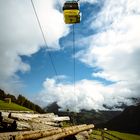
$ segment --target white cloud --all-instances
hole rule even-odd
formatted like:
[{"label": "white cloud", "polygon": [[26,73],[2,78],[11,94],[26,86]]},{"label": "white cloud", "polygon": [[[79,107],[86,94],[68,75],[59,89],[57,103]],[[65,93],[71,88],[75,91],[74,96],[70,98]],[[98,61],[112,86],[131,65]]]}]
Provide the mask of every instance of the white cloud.
[{"label": "white cloud", "polygon": [[58,75],[53,77],[55,78],[53,79],[58,80],[64,80],[68,78],[66,75]]},{"label": "white cloud", "polygon": [[[104,78],[117,81],[122,80],[138,80],[140,76],[139,71],[140,68],[139,65],[140,43],[140,36],[139,38],[140,30],[139,26],[140,24],[140,16],[139,11],[139,7],[138,9],[132,9],[130,1],[127,4],[127,2],[123,0],[124,1],[107,1],[107,3],[100,14],[100,15],[96,20],[101,22],[101,23],[105,25],[100,26],[99,22],[94,22],[97,27],[98,25],[101,29],[101,33],[100,31],[97,35],[92,36],[92,41],[90,41],[90,47],[85,51],[77,53],[77,57],[79,57],[81,61],[90,65],[91,66],[95,66],[99,67],[103,69],[103,71],[98,73],[92,74],[95,76],[100,76]],[[134,1],[136,2],[132,2],[135,8],[134,4],[138,6],[138,1]],[[120,3],[123,2],[123,4]],[[131,12],[134,11],[135,10],[135,12]],[[87,41],[89,41],[88,38]],[[118,12],[113,12],[116,11]],[[104,19],[104,24],[103,22]]]},{"label": "white cloud", "polygon": [[140,27],[139,29],[140,21],[140,12],[139,8],[140,2],[139,0],[134,1],[132,0],[120,0],[116,1],[112,0],[105,0],[104,6],[99,14],[97,15],[96,20],[92,21],[90,28],[93,29],[97,29],[98,33],[90,36],[83,40],[83,44],[87,44],[87,46],[81,51],[76,54],[76,58],[82,62],[92,67],[97,67],[103,70],[92,74],[95,77],[99,77],[116,82],[111,85],[105,85],[98,82],[87,80],[83,80],[76,82],[76,93],[73,92],[73,85],[69,84],[65,84],[59,83],[53,79],[47,79],[44,83],[44,88],[39,97],[43,97],[43,101],[47,104],[56,100],[63,109],[70,108],[77,111],[81,109],[104,109],[103,104],[110,106],[118,105],[122,102],[129,105],[132,104],[131,97],[136,97],[134,98],[140,97],[140,61]]},{"label": "white cloud", "polygon": [[81,0],[78,2],[82,3],[84,2],[93,3],[97,3],[99,1],[97,0]]},{"label": "white cloud", "polygon": [[128,0],[122,0],[116,1],[110,0],[106,0],[101,12],[98,15],[95,21],[92,22],[91,27],[92,29],[97,28],[98,30],[98,34],[92,35],[84,41],[89,42],[89,46],[88,48],[77,53],[76,57],[81,61],[86,64],[90,65],[92,67],[97,67],[103,70],[92,75],[98,77],[117,82],[116,85],[118,86],[115,89],[119,96],[118,88],[119,90],[120,88],[122,96],[127,97],[140,97],[139,89],[140,81],[140,54],[140,27],[139,29],[140,21],[140,11],[138,6],[140,2],[139,0],[134,1]]},{"label": "white cloud", "polygon": [[[91,26],[89,26],[92,30],[97,29],[98,33],[84,39],[81,44],[84,44],[83,50],[77,53],[76,58],[82,62],[93,67],[97,67],[102,69],[102,71],[91,74],[94,76],[117,82],[115,84],[107,85],[94,81],[84,79],[76,82],[76,90],[74,94],[73,84],[66,84],[58,82],[58,79],[62,79],[66,76],[60,76],[53,79],[47,79],[43,84],[43,89],[39,96],[40,101],[44,106],[56,100],[63,110],[69,108],[78,112],[81,109],[104,109],[103,104],[110,106],[113,106],[123,102],[129,105],[132,101],[127,98],[135,97],[139,97],[140,86],[140,61],[140,36],[139,38],[140,30],[139,26],[140,24],[140,8],[139,10],[140,0],[120,0],[116,1],[112,0],[105,0],[104,6],[97,16],[96,14],[96,21],[90,18]],[[21,55],[30,56],[35,53],[40,49],[40,46],[44,44],[30,1],[8,0],[1,0],[0,3],[0,44],[0,87],[6,89],[12,89],[17,86],[21,86],[20,80],[15,73],[19,71],[26,72],[30,70],[30,65],[21,60]],[[59,39],[69,32],[68,26],[64,26],[63,15],[59,11],[54,8],[58,2],[54,0],[34,0],[35,6],[44,31],[48,46],[54,49],[59,49]],[[79,2],[85,2],[96,3],[96,0],[82,0]],[[60,1],[60,5],[64,4],[64,0]]]},{"label": "white cloud", "polygon": [[[45,45],[34,13],[31,5],[31,1],[7,0],[1,0],[0,3],[0,20],[1,18],[0,27],[0,81],[0,87],[6,89],[7,89],[7,83],[12,86],[13,84],[14,83],[20,83],[19,79],[17,77],[16,72],[20,71],[25,72],[29,71],[30,69],[30,65],[25,63],[21,60],[21,55],[30,56],[35,53],[40,49],[40,46]],[[67,26],[65,26],[62,13],[55,9],[55,0],[38,0],[40,1],[34,0],[34,2],[37,12],[39,16],[39,19],[43,28],[48,46],[53,49],[58,49],[60,48],[59,43],[59,39],[68,33],[69,30]],[[12,82],[15,80],[16,82]],[[9,81],[11,81],[11,85],[10,83]],[[16,86],[15,84],[13,85]]]},{"label": "white cloud", "polygon": [[[47,78],[45,82],[43,84],[43,89],[40,94],[38,100],[39,98],[38,102],[43,106],[45,106],[53,102],[57,102],[59,106],[60,106],[62,110],[66,110],[69,109],[73,111],[79,111],[82,109],[89,109],[87,110],[94,109],[98,110],[107,109],[103,107],[103,104],[105,104],[112,107],[113,106],[117,105],[121,102],[122,102],[129,105],[132,104],[131,100],[125,98],[125,97],[129,97],[128,94],[128,92],[132,93],[123,87],[120,90],[120,86],[122,86],[123,85],[119,83],[117,84],[105,86],[100,83],[95,81],[83,79],[83,80],[76,82],[75,87],[75,93],[74,90],[74,85],[72,84],[65,84],[61,83],[54,79],[49,79]],[[124,96],[125,92],[127,95]]]},{"label": "white cloud", "polygon": [[59,48],[59,39],[64,36],[68,34],[69,31],[67,26],[65,24],[63,18],[63,14],[59,12],[59,11],[54,8],[56,3],[56,1],[54,0],[50,0],[48,1],[44,0],[40,1],[42,2],[38,1],[35,1],[35,3],[39,17],[40,20],[42,24],[43,28],[47,41],[48,46],[55,47]]}]

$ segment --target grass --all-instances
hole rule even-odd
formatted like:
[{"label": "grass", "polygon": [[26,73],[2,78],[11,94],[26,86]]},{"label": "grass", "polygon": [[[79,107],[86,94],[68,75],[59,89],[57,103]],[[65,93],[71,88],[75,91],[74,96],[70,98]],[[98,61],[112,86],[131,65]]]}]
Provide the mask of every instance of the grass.
[{"label": "grass", "polygon": [[[104,135],[105,137],[104,140],[107,140],[110,139],[110,140],[140,140],[140,135],[135,135],[135,134],[121,133],[121,132],[117,132],[117,131],[109,131],[110,130],[104,132],[107,132],[107,133],[104,133]],[[102,137],[101,137],[101,130],[93,130],[93,133],[90,135],[90,140],[96,139],[96,140],[102,140]],[[108,135],[107,133],[109,133]],[[111,134],[110,136],[109,134]],[[107,139],[107,138],[109,138]]]},{"label": "grass", "polygon": [[8,110],[21,111],[31,111],[31,110],[27,108],[14,103],[10,103],[10,104],[5,102],[1,100],[0,101],[0,110]]},{"label": "grass", "polygon": [[124,140],[140,140],[140,136],[138,135],[126,133],[123,133],[115,131],[110,131],[108,132]]}]

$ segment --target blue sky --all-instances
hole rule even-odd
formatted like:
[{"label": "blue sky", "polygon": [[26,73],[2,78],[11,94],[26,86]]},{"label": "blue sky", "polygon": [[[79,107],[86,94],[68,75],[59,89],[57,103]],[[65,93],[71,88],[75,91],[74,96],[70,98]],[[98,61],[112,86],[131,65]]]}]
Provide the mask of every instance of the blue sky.
[{"label": "blue sky", "polygon": [[[17,73],[18,75],[27,86],[23,89],[23,93],[24,91],[31,94],[29,95],[31,96],[42,89],[42,83],[46,77],[50,78],[56,76],[55,72],[52,66],[49,55],[48,54],[46,49],[42,48],[38,52],[34,54],[30,57],[26,56],[22,56],[21,55],[22,61],[26,62],[31,65],[31,70],[27,73],[23,73],[19,72]],[[72,37],[73,32],[72,25],[70,28],[70,32],[67,36],[60,38],[60,43],[61,49],[56,51],[50,51],[51,54],[57,71],[58,75],[64,75],[68,76],[67,82],[73,83],[74,74],[73,69],[74,69],[73,54],[73,44],[72,40],[73,36]],[[88,3],[82,3],[80,6],[80,10],[82,14],[82,19],[80,24],[75,24],[75,40],[79,39],[82,37],[88,36],[97,31],[95,30],[91,30],[87,25],[85,21],[89,19],[93,12],[98,13],[101,7],[100,7],[99,3],[90,4]],[[76,70],[76,75],[75,80],[78,81],[84,79],[93,79],[95,78],[91,76],[92,71],[97,71],[100,69],[96,68],[93,69],[89,66],[84,64],[77,60],[76,61],[76,67],[75,72]],[[76,42],[76,52],[80,50],[80,46]],[[101,81],[103,79],[96,78],[96,79]],[[61,6],[63,5],[59,5],[57,6]]]},{"label": "blue sky", "polygon": [[[51,61],[46,49],[42,48],[36,53],[32,55],[32,57],[21,56],[22,60],[22,61],[26,62],[31,65],[31,70],[27,73],[18,73],[18,75],[27,86],[22,91],[31,95],[29,96],[33,96],[36,92],[39,92],[42,88],[42,83],[46,77],[50,78],[56,76],[55,72],[51,63]],[[69,78],[63,82],[73,83],[74,76],[74,72],[73,48],[73,44],[72,40],[73,36],[73,30],[71,25],[70,29],[70,33],[67,36],[60,38],[60,45],[62,49],[55,51],[51,51],[49,52],[52,56],[53,61],[58,75],[65,75]],[[96,29],[91,30],[87,25],[87,20],[93,15],[93,12],[97,14],[100,11],[101,7],[100,3],[96,3],[92,4],[88,3],[82,3],[80,6],[80,10],[82,14],[81,24],[75,24],[75,40],[82,38],[80,37],[90,36],[90,35],[95,33]],[[94,69],[89,66],[82,63],[76,59],[76,65],[75,70],[76,74],[75,79],[77,81],[84,79],[88,79],[91,80],[95,79],[105,84],[110,84],[113,82],[100,78],[94,77],[90,74],[95,71],[96,72],[100,71],[99,67],[94,67]],[[76,46],[75,48],[77,53],[81,48],[76,42]]]},{"label": "blue sky", "polygon": [[[75,25],[75,54],[73,54],[72,41],[72,26],[64,24],[63,14],[61,8],[63,6],[64,0],[57,1],[53,0],[33,0],[42,26],[46,41],[48,46],[45,45],[30,1],[25,0],[21,2],[17,0],[12,1],[4,0],[0,0],[0,16],[1,20],[0,27],[0,58],[0,87],[8,92],[15,94],[21,93],[33,101],[43,106],[44,106],[56,101],[62,109],[70,108],[72,110],[78,111],[81,109],[105,109],[103,105],[104,104],[115,107],[124,103],[128,105],[133,104],[132,97],[139,98],[140,70],[139,60],[140,48],[140,40],[139,35],[140,31],[139,27],[140,21],[139,0],[134,1],[130,0],[119,0],[116,2],[113,0],[83,0],[79,1],[81,14],[82,14],[81,23]],[[73,73],[73,58],[75,58],[76,68],[75,90],[74,92]],[[48,51],[51,55],[58,75],[56,76],[49,57]]]}]

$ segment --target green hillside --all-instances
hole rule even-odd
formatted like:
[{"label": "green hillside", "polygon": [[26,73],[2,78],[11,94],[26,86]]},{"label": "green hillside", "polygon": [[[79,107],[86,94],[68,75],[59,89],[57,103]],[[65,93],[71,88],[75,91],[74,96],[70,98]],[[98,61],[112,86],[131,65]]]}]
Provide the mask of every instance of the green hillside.
[{"label": "green hillside", "polygon": [[10,104],[5,102],[1,100],[0,101],[0,110],[9,110],[22,111],[31,111],[31,110],[25,107],[18,105],[14,103],[10,103]]},{"label": "green hillside", "polygon": [[136,135],[127,133],[123,133],[115,131],[104,131],[104,133],[102,136],[101,130],[93,130],[93,132],[90,136],[90,140],[97,139],[102,139],[103,136],[104,138],[104,140],[109,140],[107,139],[112,140],[140,140],[140,135]]},{"label": "green hillside", "polygon": [[108,129],[117,131],[130,133],[139,134],[140,132],[140,105],[135,105],[137,106],[130,106],[125,109],[122,113],[110,120],[105,124],[105,127],[109,128]]},{"label": "green hillside", "polygon": [[[22,95],[20,93],[17,97],[11,94],[5,92],[4,90],[0,89],[0,100],[4,101],[6,98],[10,98],[13,104],[14,103],[15,103],[21,106],[24,106],[25,108],[18,107],[16,106],[15,108],[15,104],[13,105],[12,103],[9,107],[9,104],[7,107],[7,104],[3,104],[5,105],[3,106],[2,102],[0,106],[3,110],[3,108],[5,109],[10,109],[8,108],[15,110],[29,110],[29,109],[39,113],[44,113],[44,110],[38,105],[34,103]],[[4,106],[6,105],[6,108]],[[12,109],[11,107],[12,105]]]}]

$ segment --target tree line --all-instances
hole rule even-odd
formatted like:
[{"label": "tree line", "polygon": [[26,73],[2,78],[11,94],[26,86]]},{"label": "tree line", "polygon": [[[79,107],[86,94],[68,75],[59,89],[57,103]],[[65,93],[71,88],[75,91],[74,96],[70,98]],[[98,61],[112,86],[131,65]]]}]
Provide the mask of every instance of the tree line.
[{"label": "tree line", "polygon": [[3,100],[4,102],[5,98],[11,98],[11,100],[12,102],[25,107],[37,112],[42,113],[44,113],[44,111],[40,106],[35,104],[22,95],[20,93],[16,98],[15,96],[8,93],[7,95],[3,90],[0,89],[0,100]]}]

